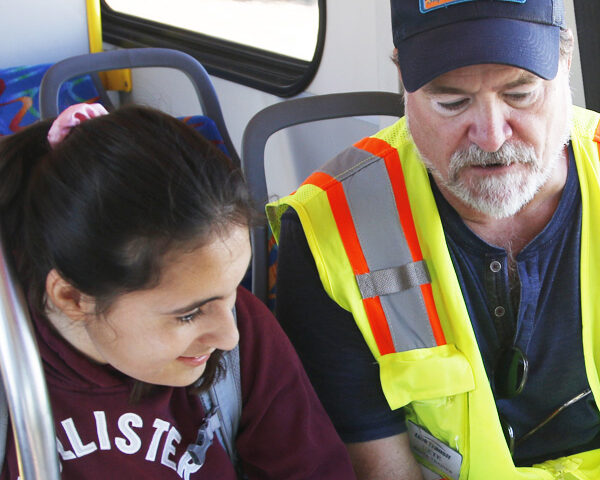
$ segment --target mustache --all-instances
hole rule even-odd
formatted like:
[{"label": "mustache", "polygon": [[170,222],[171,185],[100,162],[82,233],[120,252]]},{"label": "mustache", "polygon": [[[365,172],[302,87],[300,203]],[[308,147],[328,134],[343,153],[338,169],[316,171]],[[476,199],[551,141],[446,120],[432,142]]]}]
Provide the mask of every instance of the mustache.
[{"label": "mustache", "polygon": [[477,166],[485,167],[488,166],[508,166],[516,163],[537,165],[538,161],[533,147],[520,142],[504,143],[496,152],[488,152],[483,150],[478,146],[474,144],[465,150],[457,151],[451,156],[449,164],[449,175],[450,179],[455,179],[460,171],[466,167]]}]

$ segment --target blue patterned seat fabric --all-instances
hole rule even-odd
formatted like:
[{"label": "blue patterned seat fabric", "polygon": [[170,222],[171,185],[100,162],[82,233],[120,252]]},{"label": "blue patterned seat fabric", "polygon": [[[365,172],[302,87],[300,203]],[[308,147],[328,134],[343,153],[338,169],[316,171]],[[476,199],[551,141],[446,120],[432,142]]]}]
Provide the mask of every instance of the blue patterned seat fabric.
[{"label": "blue patterned seat fabric", "polygon": [[[43,76],[52,64],[42,64],[31,66],[23,66],[0,69],[0,136],[9,135],[40,119],[39,106],[39,89]],[[59,108],[60,112],[72,104],[81,103],[93,103],[99,101],[100,96],[90,76],[86,75],[69,80],[62,85],[59,91]],[[200,115],[181,118],[186,123],[190,124],[227,154],[222,138],[215,124],[210,118]]]}]

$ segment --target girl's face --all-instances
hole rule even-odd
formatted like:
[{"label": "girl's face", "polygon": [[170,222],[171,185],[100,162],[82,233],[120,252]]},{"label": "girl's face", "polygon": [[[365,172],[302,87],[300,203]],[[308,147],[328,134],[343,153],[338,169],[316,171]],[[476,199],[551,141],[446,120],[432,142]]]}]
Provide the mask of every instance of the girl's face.
[{"label": "girl's face", "polygon": [[89,319],[83,323],[87,338],[84,353],[99,362],[108,364],[131,377],[152,384],[172,386],[187,386],[196,381],[204,372],[207,360],[216,349],[231,350],[238,344],[239,335],[232,312],[236,298],[236,290],[247,269],[251,254],[248,229],[244,227],[234,226],[221,235],[217,235],[204,246],[189,252],[173,254],[163,270],[159,285],[151,289],[124,294],[101,317]]}]

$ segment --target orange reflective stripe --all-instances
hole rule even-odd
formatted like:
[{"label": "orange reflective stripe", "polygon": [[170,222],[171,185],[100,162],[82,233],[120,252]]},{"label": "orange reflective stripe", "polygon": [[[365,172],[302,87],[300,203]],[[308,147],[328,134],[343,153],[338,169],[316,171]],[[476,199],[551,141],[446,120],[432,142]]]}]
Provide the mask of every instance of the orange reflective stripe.
[{"label": "orange reflective stripe", "polygon": [[307,178],[307,183],[310,183],[326,191],[336,224],[340,233],[341,238],[355,275],[366,273],[369,271],[354,225],[350,210],[348,206],[342,184],[326,173],[318,172]]},{"label": "orange reflective stripe", "polygon": [[599,123],[596,129],[593,140],[595,142],[598,144],[599,153],[600,155],[600,123]]},{"label": "orange reflective stripe", "polygon": [[382,306],[380,298],[379,296],[363,299],[363,303],[371,329],[381,355],[385,355],[391,353],[395,353],[395,348],[385,313]]},{"label": "orange reflective stripe", "polygon": [[[422,254],[411,209],[404,176],[397,150],[381,139],[375,138],[368,138],[356,143],[355,147],[365,150],[384,159],[387,171],[390,178],[396,205],[403,231],[414,262],[423,260]],[[447,343],[441,325],[434,300],[431,284],[420,285],[431,328],[437,345],[443,345]]]},{"label": "orange reflective stripe", "polygon": [[424,301],[428,314],[434,337],[438,345],[444,345],[447,343],[445,337],[438,315],[434,300],[433,295],[431,284],[420,285],[423,295]]},{"label": "orange reflective stripe", "polygon": [[[304,183],[313,184],[326,192],[338,230],[352,268],[355,275],[366,273],[369,271],[357,234],[342,184],[331,176],[322,172],[315,172]],[[393,341],[389,328],[386,317],[378,297],[362,300],[372,332],[381,355],[395,352]]]}]

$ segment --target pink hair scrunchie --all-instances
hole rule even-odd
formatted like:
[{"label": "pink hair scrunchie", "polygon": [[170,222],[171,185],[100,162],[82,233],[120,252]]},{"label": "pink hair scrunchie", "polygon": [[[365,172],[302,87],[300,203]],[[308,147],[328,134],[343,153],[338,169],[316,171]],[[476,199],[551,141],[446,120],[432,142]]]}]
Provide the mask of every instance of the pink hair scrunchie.
[{"label": "pink hair scrunchie", "polygon": [[62,112],[55,120],[52,124],[48,132],[47,138],[50,145],[53,148],[63,140],[68,135],[72,128],[89,119],[108,114],[107,110],[99,103],[90,104],[80,103],[69,107]]}]

